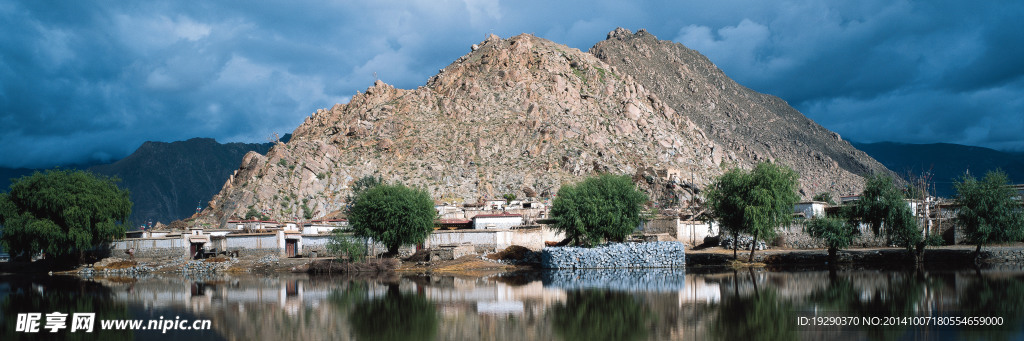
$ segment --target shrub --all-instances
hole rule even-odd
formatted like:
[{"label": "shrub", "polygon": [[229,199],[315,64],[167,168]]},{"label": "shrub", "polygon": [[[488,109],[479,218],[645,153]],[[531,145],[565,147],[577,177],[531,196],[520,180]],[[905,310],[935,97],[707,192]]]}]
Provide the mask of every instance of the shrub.
[{"label": "shrub", "polygon": [[344,234],[338,230],[334,230],[326,246],[327,250],[332,253],[341,256],[343,256],[352,262],[358,262],[364,260],[367,254],[366,244],[352,236]]}]

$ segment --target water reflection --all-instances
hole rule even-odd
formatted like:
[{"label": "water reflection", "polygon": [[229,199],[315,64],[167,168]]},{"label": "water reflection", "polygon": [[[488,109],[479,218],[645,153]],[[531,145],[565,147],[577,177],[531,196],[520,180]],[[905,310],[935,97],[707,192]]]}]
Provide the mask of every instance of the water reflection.
[{"label": "water reflection", "polygon": [[648,307],[630,294],[605,290],[582,290],[569,293],[565,302],[556,304],[552,307],[551,312],[555,333],[564,340],[639,340],[646,339],[650,330],[657,318]]},{"label": "water reflection", "polygon": [[1024,328],[1024,300],[1024,279],[1021,275],[999,278],[993,278],[980,275],[974,278],[967,279],[968,284],[964,288],[961,294],[962,303],[961,310],[963,316],[996,316],[1004,318],[1004,328],[970,328],[960,331],[962,339],[978,339],[999,340],[1020,339]]},{"label": "water reflection", "polygon": [[[45,314],[58,312],[66,314],[69,328],[73,313],[90,312],[96,313],[96,321],[104,319],[125,319],[129,317],[127,304],[112,299],[111,290],[105,286],[68,277],[44,282],[31,277],[2,276],[0,280],[0,286],[4,287],[6,295],[0,290],[0,340],[42,339],[79,340],[131,340],[134,336],[132,331],[112,331],[103,335],[78,331],[71,333],[68,327],[52,334],[49,329],[43,329],[46,323]],[[43,318],[39,324],[39,332],[32,335],[15,331],[18,313],[43,313]],[[99,329],[98,321],[93,330]]]},{"label": "water reflection", "polygon": [[411,336],[424,340],[435,340],[438,322],[438,316],[436,306],[421,294],[411,293],[402,293],[397,283],[390,283],[384,296],[356,301],[352,309],[353,313],[348,316],[357,339],[364,340],[407,340]]},{"label": "water reflection", "polygon": [[[890,317],[916,317],[927,311],[927,305],[926,288],[931,288],[935,293],[945,289],[941,281],[924,276],[921,272],[909,273],[890,273],[875,279],[874,288],[857,287],[850,278],[831,276],[828,287],[813,291],[809,297],[812,308],[823,309],[833,314],[818,314],[821,315],[869,317],[885,318]],[[859,328],[867,332],[868,337],[875,340],[893,340],[905,335],[910,328],[906,326],[886,326],[872,325]],[[923,330],[919,328],[913,332]]]},{"label": "water reflection", "polygon": [[[0,340],[17,339],[26,335],[13,332],[17,312],[97,312],[101,319],[157,319],[161,318],[210,319],[215,330],[204,333],[179,331],[173,337],[151,332],[115,333],[108,331],[74,336],[101,339],[275,339],[340,339],[344,340],[409,339],[573,340],[768,339],[930,339],[939,337],[977,339],[1020,339],[1024,321],[1024,273],[1019,268],[994,271],[934,272],[852,271],[838,272],[772,272],[757,269],[690,275],[677,270],[644,272],[583,271],[519,273],[485,277],[434,276],[422,275],[371,277],[308,276],[303,274],[261,275],[219,275],[198,277],[156,276],[141,278],[98,277],[93,279],[13,277],[0,277]],[[895,326],[891,327],[865,326],[838,328],[811,328],[797,325],[797,318],[817,316],[900,317],[927,316],[1002,316],[1005,327],[952,328]]]}]

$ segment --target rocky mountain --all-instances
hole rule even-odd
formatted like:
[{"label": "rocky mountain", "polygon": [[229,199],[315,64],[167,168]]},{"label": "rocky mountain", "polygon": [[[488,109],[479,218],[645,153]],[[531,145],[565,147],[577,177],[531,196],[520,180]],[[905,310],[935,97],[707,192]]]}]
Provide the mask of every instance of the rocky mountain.
[{"label": "rocky mountain", "polygon": [[186,218],[196,213],[197,206],[202,206],[216,194],[221,185],[226,181],[246,153],[265,153],[271,148],[271,143],[228,143],[222,144],[211,138],[195,138],[184,141],[166,142],[144,142],[133,154],[113,163],[93,166],[87,169],[95,173],[122,178],[120,186],[130,190],[133,203],[132,219],[135,227],[147,221],[168,223],[174,220]]},{"label": "rocky mountain", "polygon": [[1024,182],[1024,153],[1005,152],[981,147],[942,143],[930,144],[908,144],[887,142],[877,143],[853,143],[854,146],[870,155],[890,169],[905,177],[909,175],[920,176],[922,172],[931,172],[935,187],[935,194],[941,197],[951,198],[955,193],[953,183],[967,171],[979,178],[991,170],[1000,169],[1007,173],[1011,181],[1018,183]]},{"label": "rocky mountain", "polygon": [[595,45],[589,52],[622,73],[629,75],[673,109],[693,122],[713,140],[718,148],[711,153],[717,164],[722,155],[728,155],[744,168],[760,161],[769,160],[790,166],[801,175],[801,195],[807,197],[826,190],[838,195],[859,192],[860,176],[877,172],[889,172],[884,166],[834,133],[817,124],[777,97],[756,92],[737,83],[729,78],[706,57],[678,43],[660,40],[643,29],[636,33],[620,28],[608,34],[608,39]]},{"label": "rocky mountain", "polygon": [[801,187],[805,198],[823,190],[849,194],[862,188],[862,173],[888,170],[831,133],[812,122],[777,98],[756,93],[732,82],[704,57],[677,44],[658,41],[644,31],[634,35],[620,28],[588,53],[526,34],[503,40],[493,35],[428,80],[425,86],[410,90],[398,89],[379,81],[346,104],[316,111],[294,131],[291,141],[277,144],[265,155],[250,152],[199,220],[217,225],[253,209],[279,219],[317,218],[341,211],[351,183],[362,176],[373,175],[427,189],[436,200],[465,203],[506,194],[551,196],[564,183],[571,183],[598,172],[629,174],[656,193],[664,188],[677,189],[672,195],[678,204],[733,165],[748,167],[761,160],[774,160],[792,166],[801,173]]},{"label": "rocky mountain", "polygon": [[[197,206],[205,205],[218,191],[247,152],[266,153],[270,148],[272,143],[221,143],[209,138],[194,138],[186,141],[166,142],[145,142],[135,152],[120,160],[109,164],[87,165],[66,165],[61,168],[87,170],[98,174],[121,178],[120,186],[129,190],[134,204],[131,225],[138,226],[148,221],[168,223],[172,221],[189,217],[195,213]],[[0,168],[0,192],[6,192],[9,186],[9,179],[27,175],[46,169],[10,168]],[[281,139],[287,142],[289,134]]]}]

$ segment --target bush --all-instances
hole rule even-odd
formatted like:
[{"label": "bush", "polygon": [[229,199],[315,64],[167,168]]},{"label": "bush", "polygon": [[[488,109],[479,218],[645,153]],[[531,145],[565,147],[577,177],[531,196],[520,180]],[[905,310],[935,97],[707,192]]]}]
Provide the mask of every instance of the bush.
[{"label": "bush", "polygon": [[824,241],[828,250],[830,260],[835,260],[838,250],[848,247],[856,236],[859,235],[859,231],[854,225],[848,224],[840,219],[830,218],[818,218],[817,217],[809,220],[805,228],[809,235],[820,240]]},{"label": "bush", "polygon": [[335,230],[332,234],[326,245],[327,250],[332,253],[341,256],[343,256],[352,262],[358,262],[364,260],[367,254],[367,251],[365,243],[351,236],[344,234],[338,230]]},{"label": "bush", "polygon": [[622,241],[638,227],[641,221],[640,214],[644,204],[647,200],[647,195],[636,188],[629,177],[605,174],[597,177],[591,177],[576,185],[565,185],[560,188],[551,208],[551,217],[555,220],[554,229],[564,232],[569,240],[579,245],[593,246],[603,240]]},{"label": "bush", "polygon": [[925,241],[926,245],[931,246],[941,246],[945,245],[945,241],[940,235],[936,234],[932,234],[927,237]]}]

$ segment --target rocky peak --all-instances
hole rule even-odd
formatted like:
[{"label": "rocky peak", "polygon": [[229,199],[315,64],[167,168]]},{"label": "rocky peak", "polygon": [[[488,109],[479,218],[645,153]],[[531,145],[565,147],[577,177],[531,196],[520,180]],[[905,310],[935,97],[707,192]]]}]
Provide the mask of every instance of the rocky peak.
[{"label": "rocky peak", "polygon": [[590,53],[624,73],[632,75],[677,112],[694,122],[722,148],[718,152],[735,155],[743,167],[765,160],[780,162],[797,170],[802,176],[801,190],[806,198],[824,190],[839,194],[857,193],[861,188],[861,176],[877,172],[890,173],[884,166],[841,139],[839,135],[822,127],[774,96],[758,93],[736,83],[703,55],[678,43],[660,40],[643,30],[634,34],[624,29],[617,29],[609,33],[607,40],[600,42],[590,49]]},{"label": "rocky peak", "polygon": [[[744,146],[747,140],[715,137],[714,133],[728,132],[732,136],[750,133],[771,120],[765,113],[779,104],[762,99],[727,97],[741,89],[729,87],[727,80],[692,77],[683,71],[708,69],[701,65],[676,65],[682,58],[663,60],[651,57],[664,51],[653,36],[642,30],[636,34],[618,28],[588,53],[527,34],[504,39],[491,35],[428,80],[425,86],[409,90],[397,89],[379,80],[349,102],[315,112],[296,129],[290,142],[277,144],[265,155],[249,154],[201,219],[219,223],[252,209],[282,220],[319,218],[342,211],[352,181],[369,174],[427,189],[436,200],[454,203],[470,203],[507,194],[553,195],[561,185],[601,172],[635,175],[661,204],[680,204],[692,199],[694,193],[731,165],[748,166],[760,160],[791,160],[781,155],[802,151],[787,146],[801,143],[795,135],[787,141],[757,140],[758,145]],[[812,171],[801,178],[806,188],[853,188],[859,186],[859,177]],[[675,91],[693,91],[667,84],[665,80],[643,73],[657,70],[690,81],[700,94],[699,102],[681,102]],[[709,107],[728,107],[730,115],[743,115],[749,119],[724,121],[708,118]],[[809,150],[808,158],[818,157],[825,168],[830,162],[825,152]],[[666,62],[671,65],[633,65]]]}]

